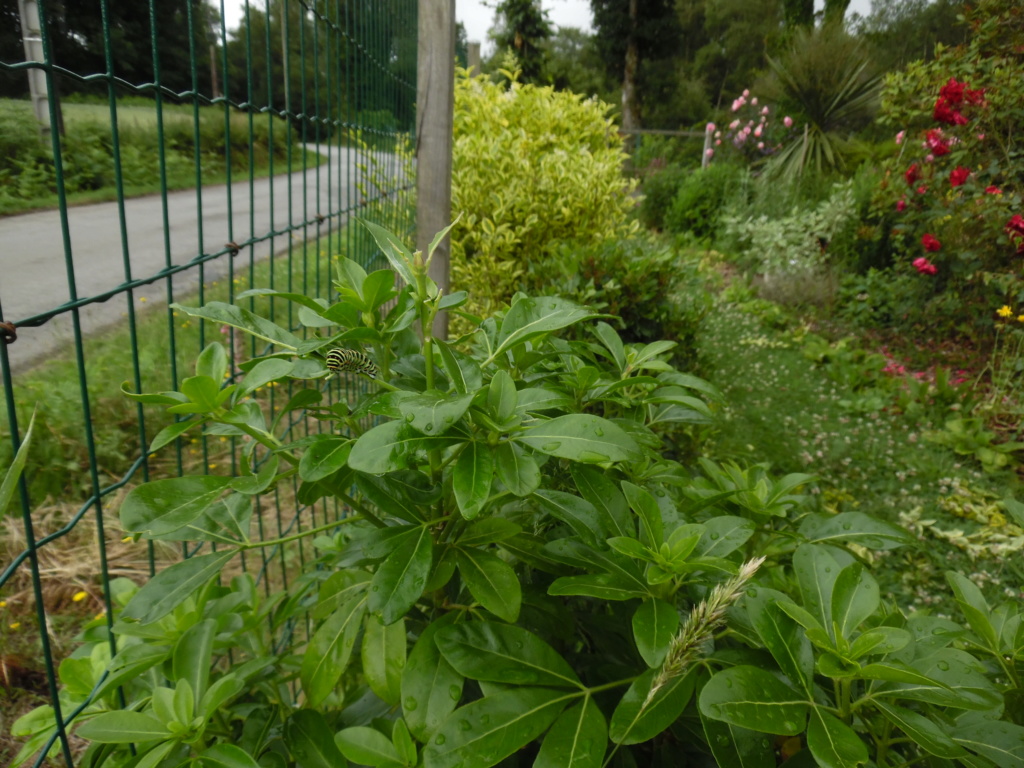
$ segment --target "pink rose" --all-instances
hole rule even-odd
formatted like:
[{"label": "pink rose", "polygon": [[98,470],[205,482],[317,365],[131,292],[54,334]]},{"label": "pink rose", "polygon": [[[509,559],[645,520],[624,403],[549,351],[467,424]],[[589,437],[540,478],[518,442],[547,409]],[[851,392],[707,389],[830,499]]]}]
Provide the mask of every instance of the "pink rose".
[{"label": "pink rose", "polygon": [[786,128],[790,128],[793,124],[793,120],[790,116],[786,116],[783,118],[783,122]]},{"label": "pink rose", "polygon": [[706,150],[705,154],[708,159],[712,158],[714,154],[714,149],[710,148]]},{"label": "pink rose", "polygon": [[706,132],[709,133],[713,133],[716,129],[716,125],[712,122],[708,122],[706,126]]},{"label": "pink rose", "polygon": [[905,131],[901,131],[896,134],[895,141],[896,145],[901,145],[904,139]]}]

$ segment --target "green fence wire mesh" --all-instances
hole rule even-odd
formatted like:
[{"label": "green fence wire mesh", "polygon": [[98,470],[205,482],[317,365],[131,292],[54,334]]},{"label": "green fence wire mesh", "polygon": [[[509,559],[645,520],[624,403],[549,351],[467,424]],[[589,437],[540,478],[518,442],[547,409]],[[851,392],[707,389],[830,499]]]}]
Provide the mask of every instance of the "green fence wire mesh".
[{"label": "green fence wire mesh", "polygon": [[[170,305],[228,301],[250,288],[274,288],[331,299],[331,257],[341,253],[373,267],[377,251],[353,220],[358,214],[399,232],[412,230],[412,177],[408,161],[416,88],[416,0],[217,0],[151,0],[147,2],[19,0],[38,16],[40,61],[25,61],[20,37],[33,34],[31,17],[17,37],[0,35],[0,95],[24,97],[30,73],[42,73],[50,131],[44,142],[22,153],[34,136],[0,143],[0,208],[21,198],[50,200],[54,209],[0,219],[0,385],[0,478],[11,463],[31,414],[37,412],[35,438],[13,508],[0,525],[0,690],[0,763],[8,764],[22,746],[8,736],[13,718],[42,702],[52,705],[59,728],[29,747],[35,764],[75,765],[76,745],[64,728],[77,713],[58,697],[58,665],[74,648],[73,636],[86,621],[109,629],[117,577],[143,581],[165,564],[195,553],[163,551],[121,539],[117,521],[118,501],[133,484],[202,467],[214,474],[232,473],[240,459],[237,438],[212,435],[181,441],[148,458],[146,447],[167,418],[122,397],[119,387],[143,393],[177,387],[203,346],[220,340],[239,361],[261,352],[250,340],[178,313]],[[293,492],[259,499],[255,516],[261,537],[275,538],[343,516],[344,509],[301,505]],[[265,584],[282,582],[311,555],[296,542],[244,565]],[[304,328],[290,306],[253,296],[239,301],[301,334]],[[0,136],[19,121],[34,120],[28,100],[0,99]],[[332,397],[347,398],[355,382],[336,378],[322,386]],[[318,430],[317,423],[303,420],[289,424],[293,439]],[[268,389],[265,406],[271,411],[294,393]],[[71,205],[103,195],[112,202]]]}]

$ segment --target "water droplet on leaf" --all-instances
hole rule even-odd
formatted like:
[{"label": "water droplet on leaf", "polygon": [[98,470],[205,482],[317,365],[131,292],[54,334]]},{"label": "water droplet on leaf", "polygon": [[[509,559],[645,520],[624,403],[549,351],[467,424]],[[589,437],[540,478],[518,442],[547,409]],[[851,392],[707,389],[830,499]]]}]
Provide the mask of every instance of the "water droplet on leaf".
[{"label": "water droplet on leaf", "polygon": [[409,712],[415,711],[418,706],[418,701],[414,698],[408,697],[404,700],[403,705],[404,709]]}]

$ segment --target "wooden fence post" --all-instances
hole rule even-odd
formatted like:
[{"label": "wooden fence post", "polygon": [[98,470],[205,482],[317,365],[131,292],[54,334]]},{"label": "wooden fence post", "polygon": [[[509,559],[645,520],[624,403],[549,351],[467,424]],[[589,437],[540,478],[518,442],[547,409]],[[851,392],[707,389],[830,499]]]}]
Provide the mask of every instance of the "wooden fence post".
[{"label": "wooden fence post", "polygon": [[[425,253],[433,236],[451,222],[451,192],[454,92],[455,41],[455,0],[419,0],[417,80],[417,134],[416,138],[417,178],[417,248]],[[429,272],[431,279],[447,294],[449,290],[450,239],[446,238],[434,253]],[[433,331],[436,338],[447,339],[447,318],[437,317]]]}]

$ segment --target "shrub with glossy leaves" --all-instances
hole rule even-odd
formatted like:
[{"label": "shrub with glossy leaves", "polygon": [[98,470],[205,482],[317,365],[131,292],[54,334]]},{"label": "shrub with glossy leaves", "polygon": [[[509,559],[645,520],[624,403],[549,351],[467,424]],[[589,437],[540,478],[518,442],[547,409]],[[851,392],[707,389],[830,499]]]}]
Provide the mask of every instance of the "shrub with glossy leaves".
[{"label": "shrub with glossy leaves", "polygon": [[542,257],[556,240],[572,240],[593,243],[634,232],[639,225],[630,221],[635,183],[622,176],[623,143],[609,114],[610,105],[567,92],[517,82],[516,73],[502,70],[510,85],[498,85],[484,76],[470,77],[466,70],[459,70],[456,81],[452,197],[453,213],[462,216],[451,232],[453,285],[467,289],[474,300],[470,308],[485,316],[511,299],[528,261]]}]

